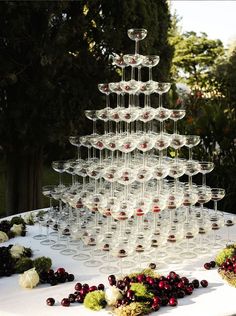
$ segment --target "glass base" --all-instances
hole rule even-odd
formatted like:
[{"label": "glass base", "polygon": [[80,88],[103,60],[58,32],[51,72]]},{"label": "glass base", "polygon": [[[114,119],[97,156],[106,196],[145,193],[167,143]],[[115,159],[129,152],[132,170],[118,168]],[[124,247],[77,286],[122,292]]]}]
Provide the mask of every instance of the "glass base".
[{"label": "glass base", "polygon": [[113,274],[117,272],[118,268],[114,266],[104,266],[99,269],[99,270],[101,273],[108,274]]},{"label": "glass base", "polygon": [[115,257],[111,256],[106,256],[102,257],[102,260],[105,262],[116,262],[117,260]]},{"label": "glass base", "polygon": [[76,250],[68,248],[65,249],[60,251],[61,254],[64,255],[72,255],[76,254]]},{"label": "glass base", "polygon": [[135,266],[135,262],[134,261],[124,260],[122,262],[122,268],[130,268]]},{"label": "glass base", "polygon": [[42,240],[47,238],[47,235],[43,234],[39,234],[32,237],[36,240]]},{"label": "glass base", "polygon": [[197,247],[193,249],[197,252],[195,253],[204,254],[210,253],[209,252],[210,249],[206,247]]},{"label": "glass base", "polygon": [[72,258],[73,259],[77,261],[85,261],[89,259],[90,259],[90,255],[88,254],[84,254],[78,253],[80,254],[73,255]]},{"label": "glass base", "polygon": [[45,245],[51,245],[55,244],[55,240],[53,240],[48,238],[46,239],[41,241],[40,244]]},{"label": "glass base", "polygon": [[168,258],[168,262],[171,264],[179,264],[183,262],[183,260],[177,257],[173,256],[169,256]]},{"label": "glass base", "polygon": [[189,251],[185,251],[181,253],[180,252],[180,256],[183,258],[190,259],[192,259],[197,257],[197,254],[193,252]]},{"label": "glass base", "polygon": [[51,248],[51,249],[56,250],[61,250],[66,248],[66,245],[64,244],[58,243],[56,243],[52,245]]},{"label": "glass base", "polygon": [[102,265],[102,262],[98,260],[92,259],[88,261],[83,262],[85,263],[83,264],[87,267],[98,267]]}]

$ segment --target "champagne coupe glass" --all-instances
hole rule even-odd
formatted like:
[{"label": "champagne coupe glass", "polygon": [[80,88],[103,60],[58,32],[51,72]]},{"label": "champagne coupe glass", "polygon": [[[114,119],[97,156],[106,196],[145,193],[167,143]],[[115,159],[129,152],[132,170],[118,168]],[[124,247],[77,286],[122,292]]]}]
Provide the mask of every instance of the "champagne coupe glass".
[{"label": "champagne coupe glass", "polygon": [[184,109],[173,109],[171,110],[170,119],[174,121],[174,134],[177,134],[177,121],[182,119],[185,116],[186,112]]},{"label": "champagne coupe glass", "polygon": [[98,243],[98,236],[96,232],[92,230],[92,231],[87,232],[82,238],[82,239],[85,244],[85,245],[89,246],[90,250],[91,259],[88,259],[90,260],[84,262],[84,265],[87,267],[99,267],[102,265],[102,261],[98,260],[99,259],[94,258],[94,249],[97,247]]},{"label": "champagne coupe glass", "polygon": [[198,173],[199,173],[200,169],[200,165],[199,165],[198,161],[188,160],[187,162],[186,160],[185,167],[185,174],[188,175],[189,181],[189,186],[191,190],[192,187],[192,177]]},{"label": "champagne coupe glass", "polygon": [[133,98],[136,93],[137,93],[140,88],[140,82],[133,79],[132,79],[128,81],[124,81],[120,82],[120,86],[122,90],[124,93],[128,93],[129,97],[129,107],[130,107],[134,106],[134,102]]},{"label": "champagne coupe glass", "polygon": [[159,62],[160,61],[160,57],[157,55],[147,55],[143,57],[142,64],[144,67],[148,67],[149,71],[149,81],[152,81],[152,68],[156,66]]},{"label": "champagne coupe glass", "polygon": [[112,255],[119,260],[120,276],[124,275],[123,274],[124,264],[124,258],[127,258],[131,251],[129,246],[128,243],[124,242],[123,242],[118,239],[117,242],[114,243],[112,251]]},{"label": "champagne coupe glass", "polygon": [[55,243],[55,240],[51,239],[49,236],[49,226],[51,222],[52,224],[52,220],[54,213],[53,215],[52,200],[52,196],[51,194],[55,187],[54,185],[48,185],[42,187],[42,194],[47,197],[48,197],[50,201],[50,205],[49,209],[45,215],[44,214],[46,229],[47,227],[47,232],[46,239],[42,240],[41,243],[41,244],[46,245],[51,245]]},{"label": "champagne coupe glass", "polygon": [[95,110],[85,110],[85,116],[90,120],[92,120],[93,124],[93,131],[92,135],[96,135],[97,134],[96,131],[96,122],[98,118],[97,115],[97,111]]},{"label": "champagne coupe glass", "polygon": [[217,212],[213,211],[214,212],[209,212],[209,219],[211,223],[212,235],[212,247],[215,249],[219,249],[223,247],[222,243],[221,242],[221,237],[219,236],[217,236],[216,232],[221,229],[224,225],[224,216],[222,212],[218,211]]},{"label": "champagne coupe glass", "polygon": [[200,171],[199,171],[202,175],[202,185],[205,186],[206,186],[206,174],[211,172],[214,168],[214,163],[212,162],[200,161],[202,162],[199,162],[200,167]]},{"label": "champagne coupe glass", "polygon": [[147,30],[142,28],[131,28],[133,29],[128,29],[127,33],[129,38],[134,41],[135,41],[135,54],[139,54],[139,41],[144,40],[147,35]]},{"label": "champagne coupe glass", "polygon": [[196,222],[198,229],[199,240],[196,247],[194,248],[196,252],[197,253],[201,254],[205,254],[209,253],[209,242],[207,238],[205,237],[209,232],[211,229],[211,224],[209,220],[208,216],[201,216],[203,217],[196,218]]},{"label": "champagne coupe glass", "polygon": [[68,162],[64,160],[60,160],[58,161],[54,161],[52,162],[52,166],[53,170],[59,173],[59,185],[60,187],[63,186],[62,179],[62,173],[64,173],[68,167]]},{"label": "champagne coupe glass", "polygon": [[203,212],[203,205],[211,200],[212,195],[211,190],[211,188],[207,186],[203,186],[199,185],[201,186],[197,186],[198,198],[198,202],[200,205],[200,212],[196,214],[198,218],[202,218],[204,213]]},{"label": "champagne coupe glass", "polygon": [[77,147],[77,153],[78,151],[77,157],[78,159],[82,158],[80,156],[80,146],[81,148],[80,137],[78,136],[71,136],[69,137],[69,141],[73,146]]},{"label": "champagne coupe glass", "polygon": [[170,115],[171,115],[171,111],[170,110],[165,108],[161,106],[157,108],[156,111],[155,119],[159,121],[160,123],[160,133],[163,134],[163,127],[164,129],[163,125],[164,121],[167,121],[165,120],[169,119]]},{"label": "champagne coupe glass", "polygon": [[159,107],[162,107],[162,95],[166,93],[170,90],[171,84],[172,83],[160,82],[156,82],[155,92],[158,93],[159,97]]},{"label": "champagne coupe glass", "polygon": [[104,265],[100,268],[99,269],[100,272],[106,274],[112,274],[116,272],[117,271],[117,267],[110,264],[110,262],[115,261],[114,259],[115,258],[110,255],[113,248],[114,240],[112,239],[112,235],[109,235],[107,236],[102,235],[98,237],[98,246],[106,255],[102,258],[104,262],[105,260],[106,265]]},{"label": "champagne coupe glass", "polygon": [[88,152],[87,153],[87,157],[89,161],[91,157],[91,147],[92,149],[91,139],[95,136],[91,135],[84,135],[86,136],[81,136],[80,139],[81,145],[87,148]]},{"label": "champagne coupe glass", "polygon": [[47,235],[42,233],[42,227],[45,221],[44,216],[45,215],[40,213],[36,215],[36,223],[38,223],[39,227],[39,232],[38,234],[33,236],[34,239],[39,240],[43,240],[47,238]]},{"label": "champagne coupe glass", "polygon": [[196,146],[200,143],[200,136],[194,135],[186,135],[185,138],[186,142],[185,140],[185,145],[189,150],[189,160],[192,160],[192,148]]},{"label": "champagne coupe glass", "polygon": [[162,164],[163,158],[163,150],[168,148],[170,146],[171,142],[171,137],[165,134],[159,133],[161,134],[156,135],[155,149],[159,150],[159,163]]},{"label": "champagne coupe glass", "polygon": [[124,81],[125,79],[125,71],[124,71],[127,66],[126,62],[124,60],[123,55],[114,54],[113,52],[112,57],[114,66],[115,64],[116,66],[121,68],[121,81]]},{"label": "champagne coupe glass", "polygon": [[214,201],[214,209],[216,215],[217,212],[217,205],[218,201],[222,200],[224,198],[225,194],[225,190],[222,188],[212,188],[211,191],[212,195],[211,200]]},{"label": "champagne coupe glass", "polygon": [[77,252],[76,250],[71,248],[70,245],[70,240],[72,232],[71,225],[72,227],[72,223],[71,223],[68,218],[68,214],[65,214],[65,218],[63,215],[60,219],[58,224],[59,224],[58,228],[60,231],[61,235],[65,237],[66,239],[66,248],[61,250],[60,251],[61,254],[64,255],[68,256],[73,255]]},{"label": "champagne coupe glass", "polygon": [[231,245],[229,244],[233,244],[233,240],[231,240],[230,235],[231,227],[233,227],[234,226],[236,222],[235,215],[226,214],[225,218],[225,222],[224,223],[227,228],[227,233],[226,246]]},{"label": "champagne coupe glass", "polygon": [[189,245],[189,241],[193,239],[197,235],[198,231],[198,226],[197,226],[195,221],[193,220],[192,220],[184,223],[183,224],[183,235],[184,237],[187,241],[186,249],[183,250],[180,254],[180,255],[182,258],[191,259],[196,257],[197,255],[198,254],[194,251],[190,249]]},{"label": "champagne coupe glass", "polygon": [[109,85],[109,83],[100,83],[99,85],[98,83],[98,88],[100,92],[106,95],[106,108],[109,108],[110,106],[110,102],[109,95],[111,92]]},{"label": "champagne coupe glass", "polygon": [[182,263],[182,259],[179,255],[179,251],[180,253],[182,249],[180,247],[176,246],[176,243],[180,242],[182,240],[183,236],[183,230],[182,225],[178,224],[174,224],[172,223],[169,227],[167,231],[167,242],[170,246],[169,249],[168,262],[170,262],[173,264],[177,264]]},{"label": "champagne coupe glass", "polygon": [[78,166],[81,161],[82,160],[77,160],[69,159],[71,160],[67,160],[68,166],[67,170],[66,168],[66,173],[70,174],[72,177],[72,189],[76,187],[77,186],[76,183],[75,179],[76,173],[77,168],[78,170]]},{"label": "champagne coupe glass", "polygon": [[178,160],[178,150],[185,145],[186,139],[185,140],[185,135],[182,135],[175,133],[171,135],[171,141],[170,146],[175,149],[175,159],[177,163]]},{"label": "champagne coupe glass", "polygon": [[[127,66],[131,66],[131,80],[134,80],[135,78],[135,67],[139,67],[137,66],[141,65],[143,58],[143,56],[138,54],[127,54],[123,56],[124,60],[127,65]],[[122,81],[121,82],[122,84]]]}]

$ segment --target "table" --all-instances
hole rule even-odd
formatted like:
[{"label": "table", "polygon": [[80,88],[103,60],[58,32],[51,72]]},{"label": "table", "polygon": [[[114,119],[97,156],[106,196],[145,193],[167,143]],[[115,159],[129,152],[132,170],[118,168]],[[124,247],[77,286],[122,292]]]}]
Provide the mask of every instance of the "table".
[{"label": "table", "polygon": [[[56,316],[60,315],[77,316],[92,316],[90,315],[104,316],[109,315],[107,311],[103,310],[98,312],[94,312],[85,308],[80,304],[73,304],[69,307],[62,307],[59,303],[62,298],[67,297],[69,293],[73,293],[76,281],[93,285],[103,283],[107,286],[108,284],[106,275],[101,275],[97,269],[86,268],[83,263],[72,260],[71,257],[65,256],[47,246],[42,246],[39,241],[33,239],[32,236],[36,234],[37,226],[27,226],[27,237],[17,237],[8,241],[0,246],[11,244],[20,244],[32,249],[35,257],[44,256],[49,256],[52,260],[54,269],[62,266],[69,272],[75,274],[75,281],[62,284],[56,286],[44,285],[40,285],[33,289],[22,289],[18,284],[18,275],[0,278],[0,316]],[[158,315],[179,316],[187,315],[190,316],[229,316],[236,315],[236,289],[228,285],[217,273],[217,269],[205,270],[203,267],[204,262],[212,260],[216,252],[212,250],[207,255],[201,256],[193,260],[185,260],[182,264],[176,265],[169,265],[160,271],[164,275],[173,270],[177,271],[180,275],[185,275],[191,279],[207,279],[209,283],[208,288],[200,288],[194,291],[192,295],[179,300],[179,307],[162,307],[158,312],[150,314],[154,316]],[[58,303],[52,307],[47,306],[45,302],[47,297],[54,297]],[[236,241],[236,227],[234,225],[231,236]],[[220,231],[223,237],[226,236],[226,227]]]}]

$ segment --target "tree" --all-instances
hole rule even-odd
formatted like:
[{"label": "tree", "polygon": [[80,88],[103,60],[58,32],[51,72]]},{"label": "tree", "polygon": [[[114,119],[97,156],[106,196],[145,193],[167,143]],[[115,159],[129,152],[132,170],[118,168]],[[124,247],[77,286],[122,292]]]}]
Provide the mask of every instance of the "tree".
[{"label": "tree", "polygon": [[194,32],[188,32],[181,34],[175,34],[170,38],[170,42],[175,45],[175,51],[173,61],[173,74],[175,78],[184,82],[194,91],[212,95],[217,95],[217,83],[212,75],[212,69],[217,62],[224,54],[224,48],[222,42],[219,40],[213,40],[209,39],[206,33],[201,33],[200,37]]},{"label": "tree", "polygon": [[170,17],[166,1],[162,0],[157,2],[144,0],[120,1],[91,0],[71,1],[36,1],[32,2],[22,1],[2,1],[0,8],[1,19],[0,24],[0,63],[2,74],[0,81],[0,143],[6,164],[7,188],[6,208],[9,214],[40,207],[41,193],[41,174],[43,159],[47,149],[52,143],[59,142],[64,143],[68,135],[74,133],[83,134],[88,132],[87,121],[85,124],[83,112],[85,108],[101,108],[105,105],[97,90],[97,83],[117,78],[117,72],[108,65],[108,57],[111,52],[126,52],[132,45],[126,34],[127,29],[133,27],[143,27],[148,29],[148,38],[141,47],[142,51],[151,53],[160,54],[161,60],[158,74],[162,80],[168,77],[172,52],[167,40],[167,32],[170,25]]}]

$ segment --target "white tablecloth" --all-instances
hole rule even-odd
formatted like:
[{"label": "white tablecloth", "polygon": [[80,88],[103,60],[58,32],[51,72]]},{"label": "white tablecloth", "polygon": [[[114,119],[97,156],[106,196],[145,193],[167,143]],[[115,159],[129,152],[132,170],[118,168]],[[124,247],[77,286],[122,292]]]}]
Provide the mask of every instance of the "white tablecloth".
[{"label": "white tablecloth", "polygon": [[[74,282],[69,282],[55,286],[45,285],[40,285],[31,290],[27,289],[22,289],[18,284],[18,275],[14,275],[10,277],[4,277],[0,278],[0,316],[55,316],[61,315],[76,316],[82,316],[93,315],[102,316],[109,315],[107,311],[93,312],[83,307],[83,305],[75,303],[68,307],[62,307],[59,303],[62,298],[67,297],[69,293],[73,293],[76,281],[93,285],[97,285],[101,282],[108,286],[107,276],[100,273],[97,268],[86,268],[82,262],[78,262],[73,260],[69,257],[61,255],[58,251],[53,250],[48,246],[42,246],[39,241],[33,239],[32,236],[36,234],[37,230],[36,226],[27,226],[27,237],[18,237],[10,240],[0,246],[17,243],[29,247],[33,250],[35,257],[44,256],[50,256],[53,262],[53,268],[63,267],[70,273],[74,273],[76,278]],[[217,273],[217,269],[205,270],[203,267],[204,262],[214,259],[215,251],[209,249],[209,254],[197,258],[193,260],[185,260],[182,264],[176,265],[169,265],[164,269],[159,271],[164,275],[173,270],[177,271],[180,275],[184,275],[192,279],[196,278],[200,280],[207,279],[210,285],[206,288],[200,288],[194,291],[192,295],[178,300],[179,303],[177,307],[163,307],[157,312],[151,315],[198,316],[223,316],[236,315],[236,289],[228,285]],[[47,297],[54,297],[57,302],[56,306],[48,307],[45,302]],[[231,237],[236,241],[236,227],[233,227]],[[220,232],[225,236],[225,228]]]}]

